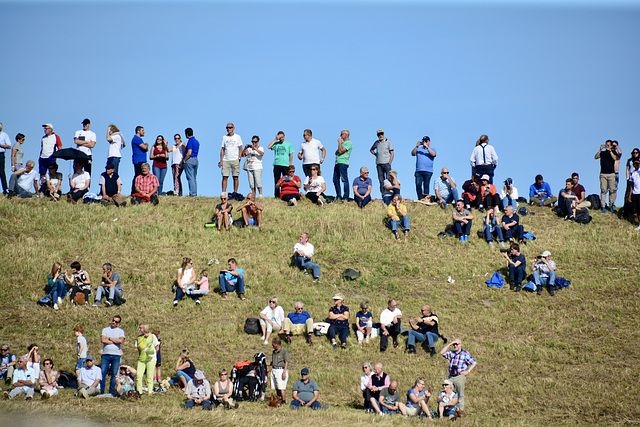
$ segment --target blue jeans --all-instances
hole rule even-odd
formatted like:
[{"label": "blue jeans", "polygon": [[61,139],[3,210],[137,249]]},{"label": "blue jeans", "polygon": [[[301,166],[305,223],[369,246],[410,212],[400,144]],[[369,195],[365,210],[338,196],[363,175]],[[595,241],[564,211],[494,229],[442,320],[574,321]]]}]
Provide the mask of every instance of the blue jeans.
[{"label": "blue jeans", "polygon": [[233,292],[235,291],[240,294],[244,294],[245,293],[243,276],[241,275],[237,277],[237,285],[233,286],[226,280],[224,272],[219,275],[219,281],[221,292],[225,293],[228,292]]},{"label": "blue jeans", "polygon": [[163,168],[153,167],[152,170],[154,175],[158,178],[159,184],[159,185],[157,193],[158,195],[162,195],[163,183],[167,172],[167,168]]},{"label": "blue jeans", "polygon": [[403,217],[398,221],[390,220],[389,223],[391,229],[395,234],[397,231],[398,224],[402,226],[404,230],[404,232],[408,232],[410,230],[409,223],[409,217],[410,216],[406,215]]},{"label": "blue jeans", "polygon": [[382,196],[384,193],[384,180],[389,178],[388,177],[389,173],[391,170],[391,164],[388,163],[384,164],[378,164],[376,165],[377,169],[377,171],[380,187],[380,192]]},{"label": "blue jeans", "polygon": [[545,286],[550,285],[554,285],[555,283],[556,274],[555,271],[550,271],[549,276],[550,277],[541,277],[539,272],[537,270],[532,273],[534,274],[533,275],[534,283],[538,286],[544,285]]},{"label": "blue jeans", "polygon": [[118,174],[119,166],[119,165],[121,158],[119,157],[108,157],[107,160],[106,165],[113,164],[115,168],[115,173]]},{"label": "blue jeans", "polygon": [[184,164],[184,169],[187,179],[189,187],[189,196],[197,196],[197,173],[199,165],[198,159],[191,157]]},{"label": "blue jeans", "polygon": [[446,198],[444,196],[443,198],[446,204],[451,203],[455,203],[459,198],[458,194],[457,189],[452,188],[450,193],[448,194]]},{"label": "blue jeans", "polygon": [[50,293],[51,298],[53,303],[57,303],[57,299],[59,296],[62,300],[66,295],[67,291],[66,286],[64,280],[58,280],[54,283],[56,284],[51,288]]},{"label": "blue jeans", "polygon": [[116,388],[116,376],[118,373],[120,365],[121,357],[120,355],[106,355],[102,354],[101,363],[102,379],[100,383],[101,394],[104,394],[105,390],[105,385],[107,374],[110,371],[111,378],[110,379],[109,393],[114,394],[115,396]]},{"label": "blue jeans", "polygon": [[513,206],[515,212],[518,208],[518,204],[517,199],[513,199],[509,196],[505,196],[502,200],[503,211],[506,207],[510,205]]},{"label": "blue jeans", "polygon": [[[179,301],[187,294],[178,286],[176,289],[176,295],[174,299],[174,301]],[[190,295],[189,295],[194,301],[197,300],[198,300],[198,295],[194,295],[192,294]]]},{"label": "blue jeans", "polygon": [[[333,177],[333,181],[336,193],[336,199],[348,199],[350,191],[349,189],[348,170],[349,165],[345,164],[335,164],[334,169]],[[340,181],[342,180],[344,191],[341,197],[340,185]]]},{"label": "blue jeans", "polygon": [[100,303],[103,297],[103,295],[106,296],[109,301],[113,302],[116,296],[121,297],[123,296],[123,291],[118,289],[114,286],[112,287],[108,287],[98,286],[96,293],[95,302]]},{"label": "blue jeans", "polygon": [[354,199],[359,207],[362,208],[363,208],[371,201],[371,197],[370,195],[363,198],[355,197],[354,198]]},{"label": "blue jeans", "polygon": [[[297,400],[293,399],[291,402],[290,407],[292,409],[298,409],[303,405]],[[315,410],[320,410],[321,408],[321,404],[317,401],[316,401],[311,404],[311,408]]]},{"label": "blue jeans", "polygon": [[178,377],[184,377],[188,385],[189,380],[190,382],[192,378],[182,370],[179,370],[176,372],[177,376],[177,377],[172,378],[169,380],[169,384],[172,385],[180,382]]},{"label": "blue jeans", "polygon": [[328,330],[328,335],[331,340],[335,339],[338,333],[339,337],[341,343],[346,343],[346,340],[350,333],[350,331],[349,326],[345,326],[335,325],[331,324]]},{"label": "blue jeans", "polygon": [[306,258],[299,255],[295,255],[294,264],[298,267],[302,269],[311,269],[313,273],[313,278],[319,278],[321,274],[320,271],[320,267],[318,264],[314,263],[309,259]]},{"label": "blue jeans", "polygon": [[507,230],[504,230],[504,238],[508,240],[512,238],[523,239],[523,226],[518,224],[518,225],[514,226]]},{"label": "blue jeans", "polygon": [[421,333],[415,330],[409,330],[408,335],[407,345],[414,346],[416,341],[422,342],[426,339],[428,342],[430,348],[434,348],[434,343],[439,339],[438,335],[432,332]]},{"label": "blue jeans", "polygon": [[429,194],[430,181],[433,173],[425,171],[416,171],[414,174],[415,178],[416,190],[417,198],[420,199]]},{"label": "blue jeans", "polygon": [[503,236],[501,227],[498,226],[494,228],[493,232],[490,231],[491,227],[492,226],[486,225],[485,224],[484,229],[485,238],[487,242],[491,242],[492,241],[494,236],[497,237],[498,241],[503,242],[504,239]]},{"label": "blue jeans", "polygon": [[525,269],[523,264],[520,264],[517,268],[516,266],[515,268],[513,264],[509,264],[509,281],[511,282],[515,281],[515,283],[521,283],[524,279],[526,275]]},{"label": "blue jeans", "polygon": [[[190,399],[187,399],[186,405],[187,409],[193,409],[193,408],[195,405],[195,401]],[[202,409],[205,410],[211,406],[211,401],[209,400],[204,400],[202,403]]]},{"label": "blue jeans", "polygon": [[472,224],[472,220],[468,220],[468,224],[465,224],[461,221],[454,221],[453,225],[456,235],[461,236],[463,235],[468,236],[470,233],[471,228]]}]

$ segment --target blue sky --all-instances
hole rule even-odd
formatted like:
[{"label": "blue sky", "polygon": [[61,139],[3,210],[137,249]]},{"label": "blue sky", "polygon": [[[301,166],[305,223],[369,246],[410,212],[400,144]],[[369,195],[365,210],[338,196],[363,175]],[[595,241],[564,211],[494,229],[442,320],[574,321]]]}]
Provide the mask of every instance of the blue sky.
[{"label": "blue sky", "polygon": [[[281,129],[297,151],[305,128],[310,128],[329,151],[322,173],[329,182],[327,194],[334,194],[331,182],[337,139],[342,128],[349,128],[354,146],[349,177],[356,178],[359,166],[369,166],[375,183],[375,158],[368,152],[378,128],[384,128],[395,149],[394,169],[399,171],[405,197],[415,198],[412,149],[423,135],[429,135],[437,152],[435,170],[447,166],[459,185],[470,176],[469,157],[479,135],[487,133],[501,158],[495,175],[498,183],[511,176],[522,195],[540,172],[556,193],[573,170],[579,172],[587,193],[599,193],[599,163],[592,158],[605,139],[618,139],[626,160],[633,147],[640,146],[639,93],[640,5],[634,1],[574,1],[328,2],[201,2],[0,2],[0,46],[2,54],[0,120],[12,140],[18,131],[27,135],[26,158],[37,160],[43,123],[53,123],[65,146],[70,146],[83,118],[89,117],[99,140],[95,149],[92,191],[98,191],[97,180],[107,157],[106,126],[114,122],[130,141],[138,124],[146,127],[145,141],[152,143],[159,133],[167,139],[191,126],[202,145],[198,180],[200,196],[219,196],[222,177],[217,165],[225,124],[231,120],[246,143],[256,133],[265,147]],[[266,152],[263,179],[264,195],[272,195],[272,152]],[[129,183],[133,175],[129,143],[121,164],[121,177]],[[241,171],[240,192],[249,192],[245,171]],[[166,176],[164,189],[172,189],[171,175]],[[301,174],[301,161],[294,162]]]}]

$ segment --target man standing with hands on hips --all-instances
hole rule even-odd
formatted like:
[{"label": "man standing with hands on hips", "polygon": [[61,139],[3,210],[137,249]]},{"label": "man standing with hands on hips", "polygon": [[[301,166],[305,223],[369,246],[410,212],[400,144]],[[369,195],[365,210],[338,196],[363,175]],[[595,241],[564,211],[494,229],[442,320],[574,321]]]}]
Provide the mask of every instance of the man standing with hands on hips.
[{"label": "man standing with hands on hips", "polygon": [[[459,396],[457,417],[466,417],[464,410],[464,390],[467,376],[476,365],[476,361],[467,351],[462,349],[461,345],[461,341],[458,337],[450,343],[444,346],[440,353],[444,358],[450,361],[449,370],[449,376],[447,379],[452,382]],[[449,346],[453,346],[453,350],[449,350]]]},{"label": "man standing with hands on hips", "polygon": [[433,167],[434,159],[436,156],[436,151],[430,147],[431,142],[429,136],[424,136],[421,141],[418,142],[416,146],[411,152],[412,156],[416,157],[416,164],[415,179],[417,198],[420,199],[429,194],[430,180],[433,174]]}]

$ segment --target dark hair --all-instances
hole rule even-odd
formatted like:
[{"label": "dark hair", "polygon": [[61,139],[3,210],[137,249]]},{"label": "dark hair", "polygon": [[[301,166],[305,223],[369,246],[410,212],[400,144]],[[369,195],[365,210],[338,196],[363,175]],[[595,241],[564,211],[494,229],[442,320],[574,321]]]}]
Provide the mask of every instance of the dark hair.
[{"label": "dark hair", "polygon": [[25,139],[25,135],[21,133],[18,133],[15,138],[16,142],[17,141],[20,139]]},{"label": "dark hair", "polygon": [[185,135],[189,138],[193,136],[193,129],[189,127],[185,129]]},{"label": "dark hair", "polygon": [[543,176],[541,174],[537,174],[539,175],[536,175],[535,180],[537,181],[541,181],[543,180]]},{"label": "dark hair", "polygon": [[107,270],[113,271],[111,270],[113,269],[111,264],[109,263],[105,263],[102,265],[107,268]]},{"label": "dark hair", "polygon": [[579,174],[577,172],[573,172],[571,176],[572,178],[575,177],[579,177]]},{"label": "dark hair", "polygon": [[567,182],[572,182],[573,181],[572,178],[568,178],[564,181]]},{"label": "dark hair", "polygon": [[135,131],[136,135],[140,129],[143,129],[143,126],[136,126]]},{"label": "dark hair", "polygon": [[252,137],[252,140],[255,139],[258,141],[260,141],[260,140],[259,136],[255,135]]},{"label": "dark hair", "polygon": [[304,133],[310,135],[308,136],[312,136],[312,132],[311,129],[306,129],[305,128]]},{"label": "dark hair", "polygon": [[53,363],[52,359],[46,358],[48,359],[44,359],[43,364],[43,365],[46,364],[47,361],[51,363],[51,365],[52,369],[54,365],[54,361]]},{"label": "dark hair", "polygon": [[70,266],[72,269],[81,270],[81,264],[77,261],[73,261]]},{"label": "dark hair", "polygon": [[273,337],[272,343],[275,344],[280,345],[281,343],[281,339],[279,337],[275,337],[274,339]]},{"label": "dark hair", "polygon": [[518,244],[514,242],[512,244],[511,242],[510,249],[515,250],[518,252],[520,252],[520,249],[519,244]]},{"label": "dark hair", "polygon": [[232,258],[228,259],[228,262],[233,262],[231,263],[237,264],[237,262],[235,258]]}]

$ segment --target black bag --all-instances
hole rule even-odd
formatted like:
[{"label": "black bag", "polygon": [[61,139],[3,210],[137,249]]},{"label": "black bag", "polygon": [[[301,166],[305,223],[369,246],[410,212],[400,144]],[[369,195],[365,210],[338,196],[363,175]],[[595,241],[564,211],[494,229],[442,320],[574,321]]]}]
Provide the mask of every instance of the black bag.
[{"label": "black bag", "polygon": [[591,203],[591,209],[598,210],[602,208],[601,200],[600,199],[599,195],[595,194],[590,195],[585,199]]},{"label": "black bag", "polygon": [[67,372],[63,371],[59,371],[59,376],[57,380],[57,383],[61,386],[65,388],[71,388],[76,389],[77,387],[77,378],[74,374]]},{"label": "black bag", "polygon": [[592,218],[589,214],[589,210],[586,208],[581,208],[576,211],[576,214],[574,220],[577,223],[583,224],[587,224],[591,222]]},{"label": "black bag", "polygon": [[259,319],[257,318],[247,318],[245,322],[245,324],[244,329],[245,333],[252,335],[256,335],[261,333],[261,329],[259,323]]},{"label": "black bag", "polygon": [[119,306],[125,303],[126,303],[126,299],[122,297],[118,296],[116,296],[113,301],[113,303],[115,306]]}]

